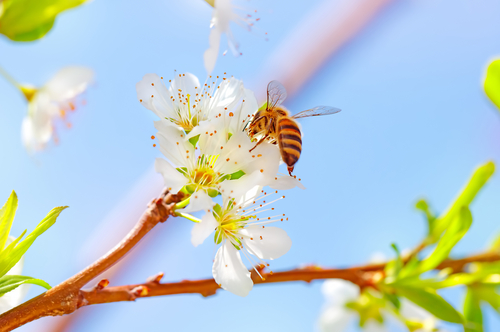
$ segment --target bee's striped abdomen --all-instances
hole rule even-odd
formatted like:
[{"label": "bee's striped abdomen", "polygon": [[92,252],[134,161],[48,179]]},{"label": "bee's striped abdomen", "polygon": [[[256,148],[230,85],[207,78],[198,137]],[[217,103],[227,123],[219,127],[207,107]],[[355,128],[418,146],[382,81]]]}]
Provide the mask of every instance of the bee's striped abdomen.
[{"label": "bee's striped abdomen", "polygon": [[288,165],[289,171],[293,170],[293,167],[300,157],[302,145],[301,137],[301,133],[299,128],[297,124],[294,120],[285,117],[279,119],[278,124],[278,140],[281,154],[283,161]]}]

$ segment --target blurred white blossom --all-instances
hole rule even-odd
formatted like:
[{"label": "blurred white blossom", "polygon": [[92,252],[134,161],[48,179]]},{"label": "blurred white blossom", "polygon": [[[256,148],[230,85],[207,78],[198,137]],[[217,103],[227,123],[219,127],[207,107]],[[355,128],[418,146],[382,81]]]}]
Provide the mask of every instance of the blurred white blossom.
[{"label": "blurred white blossom", "polygon": [[[339,279],[330,279],[323,282],[322,291],[326,300],[325,308],[321,314],[318,325],[321,332],[341,332],[346,330],[349,325],[359,318],[359,313],[348,305],[357,302],[361,295],[359,286],[345,280]],[[437,324],[437,319],[425,310],[405,299],[401,298],[401,306],[399,310],[399,317],[400,323],[410,324],[414,328],[412,332],[432,332],[439,331],[436,326]],[[381,332],[388,331],[384,324],[379,322],[374,319],[369,319],[359,330],[365,332]],[[382,310],[381,313],[384,320],[398,321],[389,310]]]},{"label": "blurred white blossom", "polygon": [[55,121],[62,120],[69,126],[66,118],[68,113],[75,110],[77,106],[76,97],[85,91],[93,79],[94,74],[92,70],[84,67],[71,66],[63,68],[59,71],[42,87],[38,89],[30,86],[22,86],[21,88],[29,103],[27,116],[23,119],[22,128],[22,140],[27,150],[31,152],[44,149],[46,145],[55,134]]},{"label": "blurred white blossom", "polygon": [[227,38],[229,47],[232,53],[236,56],[240,54],[239,49],[239,45],[234,37],[230,26],[231,22],[235,23],[249,31],[250,31],[254,23],[257,19],[253,19],[251,14],[239,14],[238,11],[239,8],[232,3],[232,0],[209,0],[208,2],[214,7],[210,26],[211,30],[209,37],[209,47],[204,54],[204,64],[206,69],[209,74],[213,71],[218,57],[220,45],[221,37],[224,33]]}]

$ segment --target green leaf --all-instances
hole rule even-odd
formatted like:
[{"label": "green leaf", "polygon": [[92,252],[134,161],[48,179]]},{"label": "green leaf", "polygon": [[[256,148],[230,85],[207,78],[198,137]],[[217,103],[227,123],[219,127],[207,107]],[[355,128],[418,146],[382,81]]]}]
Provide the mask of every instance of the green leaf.
[{"label": "green leaf", "polygon": [[472,216],[469,209],[466,207],[462,207],[460,211],[436,246],[433,252],[426,258],[422,261],[414,273],[423,273],[435,268],[444,260],[448,257],[453,247],[459,242],[469,229],[472,223]]},{"label": "green leaf", "polygon": [[39,236],[43,233],[55,223],[57,218],[62,211],[68,207],[66,206],[62,207],[57,207],[51,210],[49,213],[37,226],[23,241],[15,245],[19,240],[22,236],[17,239],[6,248],[0,255],[0,276],[5,275],[21,258],[36,239]]},{"label": "green leaf", "polygon": [[417,305],[428,311],[437,318],[446,321],[454,323],[462,324],[464,321],[461,314],[450,304],[433,290],[426,288],[427,289],[408,287],[402,287],[400,286],[395,288],[398,294],[406,298]]},{"label": "green leaf", "polygon": [[486,76],[484,84],[484,90],[486,94],[493,103],[500,109],[500,60],[494,60],[489,64],[487,69]]},{"label": "green leaf", "polygon": [[465,328],[465,332],[483,332],[483,320],[482,313],[480,305],[480,301],[474,292],[474,288],[467,287],[466,297],[464,301],[464,317],[466,321]]},{"label": "green leaf", "polygon": [[434,229],[435,225],[436,216],[432,212],[426,200],[424,199],[420,199],[415,205],[416,209],[421,210],[425,215],[428,225],[428,234],[432,234]]},{"label": "green leaf", "polygon": [[23,284],[33,284],[38,285],[47,289],[47,290],[52,288],[49,284],[42,280],[26,276],[12,275],[5,275],[2,277],[0,277],[0,296],[4,295],[4,294],[13,290]]},{"label": "green leaf", "polygon": [[3,2],[4,8],[3,14],[0,18],[0,32],[13,41],[32,41],[43,37],[53,26],[57,15],[64,11],[83,4],[87,0],[9,0]]},{"label": "green leaf", "polygon": [[480,166],[474,173],[469,181],[458,197],[445,214],[436,219],[434,229],[431,238],[429,239],[432,244],[438,241],[441,235],[455,218],[463,206],[468,207],[481,189],[486,183],[494,172],[495,170],[495,165],[493,162],[489,162],[484,165]]},{"label": "green leaf", "polygon": [[11,228],[15,215],[18,205],[18,199],[14,190],[12,192],[6,203],[4,205],[0,210],[0,253],[4,248],[10,233]]},{"label": "green leaf", "polygon": [[473,286],[474,290],[474,294],[479,300],[487,302],[491,307],[499,313],[500,313],[500,295],[499,295],[496,290],[498,288],[494,285],[489,285],[479,284]]}]

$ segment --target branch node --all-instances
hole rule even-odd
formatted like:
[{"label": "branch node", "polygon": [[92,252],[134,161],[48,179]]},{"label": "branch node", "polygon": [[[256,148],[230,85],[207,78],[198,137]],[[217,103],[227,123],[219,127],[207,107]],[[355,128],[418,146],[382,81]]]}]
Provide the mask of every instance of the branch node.
[{"label": "branch node", "polygon": [[130,293],[131,299],[129,300],[135,301],[136,298],[141,297],[147,296],[149,293],[149,288],[145,286],[141,285],[142,286],[138,286],[131,290]]},{"label": "branch node", "polygon": [[102,279],[102,280],[98,282],[98,283],[93,289],[94,291],[98,291],[103,289],[109,285],[109,280],[107,279]]},{"label": "branch node", "polygon": [[150,283],[152,283],[159,284],[161,280],[164,276],[164,274],[163,272],[159,272],[158,274],[151,276],[148,279],[147,277],[147,282]]}]

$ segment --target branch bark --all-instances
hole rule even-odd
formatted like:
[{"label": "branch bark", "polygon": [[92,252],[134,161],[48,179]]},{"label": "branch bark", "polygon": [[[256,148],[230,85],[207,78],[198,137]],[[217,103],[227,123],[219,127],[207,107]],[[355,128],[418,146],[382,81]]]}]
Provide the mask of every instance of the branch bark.
[{"label": "branch bark", "polygon": [[10,331],[31,321],[47,316],[55,316],[69,314],[76,310],[82,305],[85,293],[81,289],[90,281],[108,269],[116,263],[124,256],[150,231],[159,223],[165,222],[171,213],[175,203],[179,202],[182,197],[168,193],[168,191],[164,191],[160,197],[152,201],[143,215],[135,226],[123,240],[100,259],[82,271],[46,292],[1,315],[0,316],[0,331]]}]

